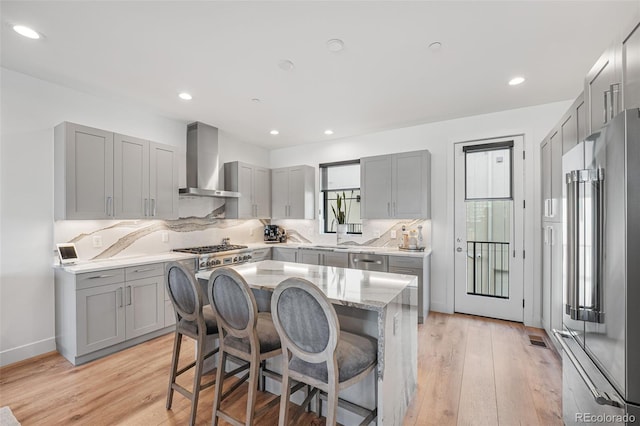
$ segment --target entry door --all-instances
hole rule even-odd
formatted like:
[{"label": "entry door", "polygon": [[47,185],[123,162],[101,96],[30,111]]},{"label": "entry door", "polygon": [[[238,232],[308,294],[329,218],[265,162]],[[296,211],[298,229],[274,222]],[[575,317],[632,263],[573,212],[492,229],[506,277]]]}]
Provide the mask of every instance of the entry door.
[{"label": "entry door", "polygon": [[455,311],[470,314],[523,322],[523,216],[524,165],[522,137],[511,137],[505,139],[487,140],[455,144],[455,242]]}]

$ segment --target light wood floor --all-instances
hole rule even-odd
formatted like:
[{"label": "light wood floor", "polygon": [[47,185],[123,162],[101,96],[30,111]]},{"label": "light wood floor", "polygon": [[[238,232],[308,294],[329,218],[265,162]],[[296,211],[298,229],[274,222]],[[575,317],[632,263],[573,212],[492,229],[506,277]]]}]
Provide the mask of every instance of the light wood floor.
[{"label": "light wood floor", "polygon": [[[544,335],[544,331],[524,327],[520,324],[468,316],[431,313],[425,325],[419,326],[419,383],[417,392],[405,420],[404,425],[561,425],[561,361],[552,350],[529,345],[528,334]],[[55,352],[0,369],[0,406],[10,406],[15,416],[24,426],[63,424],[102,425],[120,424],[135,425],[182,425],[188,422],[189,405],[186,399],[176,393],[172,410],[164,409],[173,335],[170,334],[83,366],[74,367]],[[209,388],[201,394],[198,412],[198,424],[210,424],[214,388]],[[243,413],[247,392],[237,392],[228,402],[228,411]],[[274,408],[257,419],[259,425],[277,425],[278,407]],[[307,412],[297,425],[323,424],[324,420]],[[258,407],[269,401],[273,395],[261,394],[258,398]]]}]

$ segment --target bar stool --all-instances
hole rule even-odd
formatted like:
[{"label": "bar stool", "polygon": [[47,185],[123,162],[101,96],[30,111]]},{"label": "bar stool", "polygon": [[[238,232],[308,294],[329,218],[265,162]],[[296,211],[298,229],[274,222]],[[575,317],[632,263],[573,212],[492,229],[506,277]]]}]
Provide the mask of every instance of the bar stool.
[{"label": "bar stool", "polygon": [[[200,391],[214,385],[215,381],[201,385],[204,360],[218,352],[218,347],[205,355],[205,345],[207,340],[218,338],[218,328],[214,313],[210,306],[203,306],[203,297],[201,289],[192,273],[177,262],[169,262],[165,268],[165,283],[167,292],[173,306],[176,317],[176,324],[170,378],[166,405],[167,409],[171,409],[174,391],[177,391],[191,401],[191,410],[189,424],[194,426],[197,412],[198,399]],[[183,336],[188,336],[196,341],[196,360],[178,371],[178,365],[182,340]],[[177,377],[195,367],[193,388],[191,392],[176,382]]]},{"label": "bar stool", "polygon": [[[244,278],[234,270],[227,268],[218,268],[211,274],[208,284],[208,296],[221,333],[219,361],[216,380],[216,391],[213,408],[212,422],[215,426],[220,418],[236,426],[244,424],[221,409],[221,402],[245,381],[249,380],[249,387],[246,412],[245,425],[252,425],[255,418],[263,412],[277,404],[279,397],[271,401],[257,413],[255,409],[261,364],[265,360],[282,354],[280,340],[272,321],[270,312],[258,312],[255,297]],[[222,392],[226,362],[228,355],[249,362],[249,372],[223,394]]]},{"label": "bar stool", "polygon": [[348,387],[364,379],[377,366],[377,339],[346,332],[340,330],[338,317],[332,304],[323,292],[314,284],[306,280],[298,278],[289,278],[280,283],[276,288],[272,300],[272,312],[274,324],[280,336],[283,351],[282,396],[280,403],[279,426],[288,425],[289,382],[291,379],[315,387],[302,404],[303,408],[308,403],[315,393],[322,391],[327,394],[327,425],[335,425],[338,405],[364,416],[361,426],[368,424],[377,417],[377,407],[372,410],[338,399],[339,391]]}]

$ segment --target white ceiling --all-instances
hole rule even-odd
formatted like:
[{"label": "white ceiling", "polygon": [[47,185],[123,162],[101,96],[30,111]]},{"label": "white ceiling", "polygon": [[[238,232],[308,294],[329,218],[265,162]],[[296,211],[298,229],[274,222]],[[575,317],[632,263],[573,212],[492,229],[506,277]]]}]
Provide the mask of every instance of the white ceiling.
[{"label": "white ceiling", "polygon": [[[575,98],[581,91],[582,78],[599,55],[640,9],[640,1],[506,1],[372,2],[352,1],[316,2],[236,2],[178,1],[166,2],[78,1],[2,1],[1,66],[97,95],[145,106],[160,114],[185,121],[202,121],[225,130],[239,139],[272,148],[339,138],[380,130]],[[30,25],[45,36],[40,41],[27,40],[10,30],[15,23]],[[342,38],[346,48],[337,54],[327,51],[326,40]],[[286,73],[277,66],[281,59],[293,60],[295,69]],[[527,77],[524,85],[508,87],[507,81],[518,74]],[[429,43],[440,40],[444,46],[438,53],[428,50]],[[194,100],[186,102],[177,97],[179,91],[190,91]],[[336,131],[332,137],[322,134],[327,127]],[[273,128],[280,130],[279,136],[268,135]]]}]

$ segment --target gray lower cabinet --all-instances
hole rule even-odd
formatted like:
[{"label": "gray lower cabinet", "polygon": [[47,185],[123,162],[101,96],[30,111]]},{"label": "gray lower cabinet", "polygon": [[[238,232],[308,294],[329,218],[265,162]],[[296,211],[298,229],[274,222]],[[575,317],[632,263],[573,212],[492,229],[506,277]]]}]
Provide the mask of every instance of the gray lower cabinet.
[{"label": "gray lower cabinet", "polygon": [[76,302],[77,322],[77,346],[76,355],[79,356],[123,342],[125,338],[125,311],[123,307],[123,283],[113,284],[90,288],[77,291]]},{"label": "gray lower cabinet", "polygon": [[298,248],[273,247],[272,252],[272,256],[273,260],[283,261],[296,263],[298,258]]},{"label": "gray lower cabinet", "polygon": [[300,249],[298,252],[298,263],[328,266],[337,267],[348,268],[348,253],[335,252],[326,250]]},{"label": "gray lower cabinet", "polygon": [[424,258],[400,256],[389,256],[388,261],[388,272],[393,273],[409,275],[415,275],[418,279],[417,295],[418,303],[418,322],[422,324],[428,315],[430,303],[430,290],[428,285],[429,281],[424,279],[425,275],[428,277],[430,268],[430,255]]},{"label": "gray lower cabinet", "polygon": [[344,268],[348,268],[348,254],[340,252],[324,252],[322,255],[322,259],[321,264],[325,266],[339,267]]},{"label": "gray lower cabinet", "polygon": [[117,351],[165,333],[165,313],[167,309],[164,286],[164,263],[112,269],[79,274],[73,274],[60,269],[55,270],[55,288],[56,346],[58,351],[74,365],[83,363]]}]

